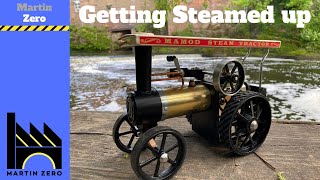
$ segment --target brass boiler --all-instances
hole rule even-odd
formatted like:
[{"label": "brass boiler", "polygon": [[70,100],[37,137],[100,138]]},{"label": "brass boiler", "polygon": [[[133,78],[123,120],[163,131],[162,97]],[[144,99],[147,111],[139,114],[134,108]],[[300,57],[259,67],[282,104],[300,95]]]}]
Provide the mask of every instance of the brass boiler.
[{"label": "brass boiler", "polygon": [[174,117],[190,114],[196,112],[202,111],[208,109],[211,103],[211,94],[212,94],[208,88],[204,85],[198,85],[194,87],[192,87],[172,88],[161,91],[157,91],[159,92],[162,104],[162,120]]},{"label": "brass boiler", "polygon": [[163,120],[174,117],[190,114],[196,112],[207,110],[210,106],[212,97],[214,90],[210,90],[207,86],[200,84],[193,87],[185,87],[173,88],[162,90],[157,90],[153,89],[150,93],[146,94],[132,94],[128,96],[127,103],[127,108],[128,114],[131,119],[135,119],[138,124],[144,121],[158,121]]}]

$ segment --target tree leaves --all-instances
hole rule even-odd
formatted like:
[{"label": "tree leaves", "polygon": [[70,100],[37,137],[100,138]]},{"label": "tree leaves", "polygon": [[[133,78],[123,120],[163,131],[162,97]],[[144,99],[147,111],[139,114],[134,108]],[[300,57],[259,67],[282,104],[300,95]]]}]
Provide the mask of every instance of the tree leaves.
[{"label": "tree leaves", "polygon": [[108,36],[108,29],[106,28],[100,27],[86,26],[78,27],[74,26],[70,26],[70,46],[72,50],[76,50],[95,51],[99,51],[110,50],[111,48],[111,40]]}]

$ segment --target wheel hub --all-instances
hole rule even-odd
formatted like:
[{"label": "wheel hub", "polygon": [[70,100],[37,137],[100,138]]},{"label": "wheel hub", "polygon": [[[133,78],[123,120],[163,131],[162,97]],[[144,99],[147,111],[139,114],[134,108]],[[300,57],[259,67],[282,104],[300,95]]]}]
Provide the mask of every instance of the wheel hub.
[{"label": "wheel hub", "polygon": [[167,153],[163,153],[160,157],[160,162],[164,163],[168,161],[169,157]]},{"label": "wheel hub", "polygon": [[255,132],[258,128],[258,122],[255,120],[253,120],[250,124],[250,128],[251,132]]},{"label": "wheel hub", "polygon": [[239,80],[239,76],[235,74],[233,74],[232,76],[231,74],[231,79],[233,83],[237,83]]}]

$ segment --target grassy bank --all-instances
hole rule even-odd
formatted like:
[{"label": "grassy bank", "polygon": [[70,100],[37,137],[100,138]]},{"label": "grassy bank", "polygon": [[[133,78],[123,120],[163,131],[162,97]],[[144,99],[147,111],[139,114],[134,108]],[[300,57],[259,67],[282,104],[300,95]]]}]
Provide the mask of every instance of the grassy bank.
[{"label": "grassy bank", "polygon": [[[302,38],[300,30],[295,29],[291,31],[290,28],[282,24],[274,25],[261,25],[254,27],[258,32],[252,34],[249,29],[253,29],[247,24],[243,24],[223,33],[210,33],[215,31],[195,31],[191,25],[182,31],[175,32],[173,35],[178,36],[196,36],[205,37],[228,38],[258,39],[265,40],[278,40],[282,41],[282,45],[280,49],[272,49],[270,52],[269,57],[289,58],[302,60],[307,59],[320,60],[320,42],[307,41]],[[91,27],[86,26],[80,27],[71,26],[70,45],[71,55],[89,56],[120,55],[133,53],[129,50],[125,51],[119,48],[116,42],[112,42],[111,37],[108,36],[108,29],[104,27]],[[153,53],[156,54],[201,54],[204,56],[242,56],[246,53],[247,49],[239,48],[191,48],[181,47],[177,48],[171,47],[153,47]],[[251,52],[251,56],[262,56],[266,50],[257,49],[253,49]],[[221,29],[226,29],[231,28],[226,26],[221,26]],[[152,30],[147,31],[152,33]],[[281,29],[278,32],[277,29]]]},{"label": "grassy bank", "polygon": [[[94,56],[117,55],[123,55],[132,54],[132,51],[128,50],[124,51],[118,47],[117,42],[112,42],[111,38],[105,33],[109,31],[105,28],[91,27],[83,26],[85,27],[79,27],[71,26],[70,45],[71,56]],[[294,37],[295,33],[288,34],[284,35],[280,32],[272,34],[263,31],[254,38],[257,39],[267,39],[280,40],[282,41],[282,45],[280,49],[271,49],[269,56],[270,57],[289,58],[302,60],[307,59],[320,60],[320,48],[311,45],[307,42],[300,41],[298,37]],[[241,56],[246,55],[247,49],[239,48],[193,48],[181,47],[177,48],[173,47],[153,47],[153,54],[201,54],[204,56]],[[189,27],[184,30],[173,34],[177,36],[198,36],[239,38],[248,38],[251,34],[245,31],[246,27],[239,27],[237,33],[231,33],[227,35],[221,34],[210,35],[202,32],[194,32],[192,28]],[[263,56],[266,50],[260,49],[253,49],[251,52],[251,56]]]},{"label": "grassy bank", "polygon": [[[183,30],[178,31],[173,33],[173,35],[180,36],[227,38],[271,40],[278,40],[282,41],[282,45],[280,49],[271,49],[269,57],[277,57],[299,59],[311,59],[320,60],[320,1],[310,0],[266,0],[262,1],[250,0],[231,0],[224,9],[242,10],[244,9],[251,10],[255,9],[261,11],[265,9],[267,5],[274,5],[274,23],[247,23],[229,24],[225,23],[217,24],[209,24],[205,27],[191,24]],[[114,55],[119,54],[119,48],[116,42],[112,42],[109,31],[106,27],[99,27],[87,26],[79,27],[71,26],[70,40],[71,55]],[[157,54],[197,53],[206,56],[240,56],[246,54],[246,49],[224,48],[177,48],[157,47],[152,51]],[[305,24],[304,28],[297,28],[295,23],[291,24],[287,24],[282,21],[281,10],[300,10],[303,9],[308,9],[312,18],[309,23]],[[167,24],[163,29],[157,29],[153,28],[152,24],[140,24],[135,27],[135,32],[148,32],[156,34],[166,34],[168,28]],[[165,9],[170,12],[174,5],[164,1],[156,1],[156,9]],[[262,50],[253,50],[250,56],[262,56],[265,52]],[[203,9],[207,9],[209,5],[208,0],[204,0]],[[178,0],[174,3],[178,4],[185,1]]]}]

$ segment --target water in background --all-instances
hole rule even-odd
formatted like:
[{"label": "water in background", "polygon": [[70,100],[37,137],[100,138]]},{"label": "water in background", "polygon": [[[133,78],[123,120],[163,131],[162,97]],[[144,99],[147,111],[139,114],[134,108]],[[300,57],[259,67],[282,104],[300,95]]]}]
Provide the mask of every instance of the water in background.
[{"label": "water in background", "polygon": [[[125,102],[127,91],[134,90],[135,86],[135,68],[134,57],[130,56],[116,56],[112,57],[71,57],[71,110],[78,110],[101,111],[122,111],[125,106]],[[274,119],[301,120],[307,120],[320,121],[320,61],[298,61],[290,59],[267,58],[263,68],[263,87],[267,88],[268,97],[272,106]],[[196,67],[208,71],[212,71],[216,64],[224,58],[203,57],[200,55],[183,55],[176,55],[178,56],[181,67],[191,68]],[[249,84],[257,84],[259,77],[259,58],[248,58],[244,64],[246,71],[246,79]],[[153,73],[166,71],[170,68],[174,68],[174,64],[166,61],[166,56],[158,55],[153,57]],[[175,81],[166,81],[164,82],[153,82],[153,87],[157,88],[178,87],[182,83]]]}]

